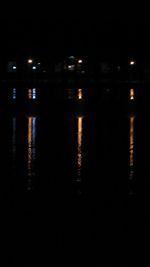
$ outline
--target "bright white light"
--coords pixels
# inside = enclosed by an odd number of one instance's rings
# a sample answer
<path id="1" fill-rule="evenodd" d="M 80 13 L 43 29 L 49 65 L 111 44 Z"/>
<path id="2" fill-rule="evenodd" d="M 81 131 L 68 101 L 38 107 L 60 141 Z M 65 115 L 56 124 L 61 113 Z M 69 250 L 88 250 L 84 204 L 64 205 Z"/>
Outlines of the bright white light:
<path id="1" fill-rule="evenodd" d="M 11 67 L 13 68 L 14 71 L 16 68 L 16 66 Z"/>
<path id="2" fill-rule="evenodd" d="M 33 60 L 32 59 L 28 59 L 28 63 L 31 64 L 33 63 Z"/>
<path id="3" fill-rule="evenodd" d="M 83 62 L 82 58 L 81 60 L 80 58 L 78 61 L 79 64 L 82 64 Z"/>
<path id="4" fill-rule="evenodd" d="M 32 99 L 36 99 L 36 88 L 33 88 L 32 91 Z"/>
<path id="5" fill-rule="evenodd" d="M 70 65 L 69 64 L 68 69 L 71 69 L 73 67 Z"/>
<path id="6" fill-rule="evenodd" d="M 36 66 L 33 66 L 32 69 L 35 70 L 36 70 Z"/>
<path id="7" fill-rule="evenodd" d="M 28 89 L 28 98 L 31 99 L 36 99 L 37 98 L 36 89 L 37 88 L 31 88 L 33 89 Z"/>
<path id="8" fill-rule="evenodd" d="M 130 61 L 130 65 L 135 65 L 135 61 Z"/>

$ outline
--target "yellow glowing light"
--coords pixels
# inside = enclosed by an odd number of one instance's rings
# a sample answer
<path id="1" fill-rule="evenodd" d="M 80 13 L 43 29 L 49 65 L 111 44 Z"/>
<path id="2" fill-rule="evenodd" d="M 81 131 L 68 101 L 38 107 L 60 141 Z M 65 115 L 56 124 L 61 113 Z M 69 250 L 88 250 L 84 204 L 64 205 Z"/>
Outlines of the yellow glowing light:
<path id="1" fill-rule="evenodd" d="M 83 97 L 83 93 L 82 89 L 78 89 L 78 98 L 80 101 Z"/>
<path id="2" fill-rule="evenodd" d="M 28 145 L 27 158 L 28 174 L 29 177 L 33 176 L 35 174 L 34 169 L 34 162 L 36 154 L 35 144 L 36 132 L 36 118 L 34 117 L 29 116 L 28 119 L 28 132 L 27 139 Z"/>
<path id="3" fill-rule="evenodd" d="M 28 89 L 28 99 L 32 99 L 32 89 Z"/>
<path id="4" fill-rule="evenodd" d="M 134 168 L 133 170 L 134 162 L 134 123 L 135 117 L 136 116 L 132 115 L 130 117 L 130 180 L 132 180 L 134 173 Z"/>
<path id="5" fill-rule="evenodd" d="M 28 59 L 28 63 L 31 64 L 33 63 L 33 60 L 32 59 Z"/>
<path id="6" fill-rule="evenodd" d="M 135 93 L 133 88 L 131 89 L 130 90 L 130 100 L 134 100 L 135 96 Z"/>
<path id="7" fill-rule="evenodd" d="M 28 172 L 29 176 L 31 175 L 31 171 L 32 159 L 32 117 L 28 117 Z"/>

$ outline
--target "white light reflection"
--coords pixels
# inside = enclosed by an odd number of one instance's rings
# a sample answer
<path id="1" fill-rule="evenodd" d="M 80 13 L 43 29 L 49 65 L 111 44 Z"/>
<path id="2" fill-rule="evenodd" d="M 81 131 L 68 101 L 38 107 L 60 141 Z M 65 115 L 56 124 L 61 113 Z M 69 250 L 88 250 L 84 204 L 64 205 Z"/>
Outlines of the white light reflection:
<path id="1" fill-rule="evenodd" d="M 32 88 L 34 89 L 28 89 L 28 99 L 36 99 L 37 98 L 36 89 L 37 88 Z"/>
<path id="2" fill-rule="evenodd" d="M 12 95 L 13 100 L 17 99 L 16 98 L 16 88 L 13 88 Z"/>
<path id="3" fill-rule="evenodd" d="M 134 123 L 135 117 L 132 113 L 130 116 L 130 172 L 129 179 L 132 180 L 134 175 Z"/>
<path id="4" fill-rule="evenodd" d="M 36 154 L 36 117 L 28 117 L 28 146 L 27 157 L 27 161 L 28 167 L 27 165 L 29 179 L 28 180 L 28 190 L 31 190 L 31 176 L 33 176 L 35 175 L 34 162 L 35 164 Z"/>
<path id="5" fill-rule="evenodd" d="M 80 182 L 81 182 L 81 178 L 82 164 L 82 146 L 83 130 L 83 116 L 78 116 L 80 117 L 77 117 L 78 122 L 77 120 L 78 127 L 77 130 L 77 172 L 78 176 L 77 181 Z"/>
<path id="6" fill-rule="evenodd" d="M 36 88 L 33 88 L 32 91 L 32 99 L 36 99 Z"/>

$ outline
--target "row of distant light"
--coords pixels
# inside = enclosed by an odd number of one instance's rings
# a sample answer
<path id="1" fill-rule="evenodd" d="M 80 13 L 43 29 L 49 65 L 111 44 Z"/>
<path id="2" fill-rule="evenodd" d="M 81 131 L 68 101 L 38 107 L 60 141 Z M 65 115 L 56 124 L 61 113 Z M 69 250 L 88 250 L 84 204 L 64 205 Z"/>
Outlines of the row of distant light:
<path id="1" fill-rule="evenodd" d="M 27 63 L 29 64 L 33 64 L 33 59 L 28 59 Z M 15 69 L 16 71 L 17 67 L 15 65 L 12 67 L 14 71 Z M 35 70 L 36 70 L 37 67 L 36 66 L 32 66 L 32 69 Z M 39 63 L 38 61 L 37 65 L 41 65 L 40 61 Z"/>
<path id="2" fill-rule="evenodd" d="M 70 70 L 74 67 L 75 67 L 74 63 L 73 65 L 68 65 L 68 69 L 70 69 Z M 79 63 L 77 64 L 82 64 L 83 62 L 82 58 L 81 60 L 80 58 L 77 62 Z"/>
<path id="3" fill-rule="evenodd" d="M 132 59 L 129 63 L 129 65 L 133 66 L 133 64 L 134 66 L 136 62 L 133 60 Z M 33 63 L 33 60 L 32 59 L 28 59 L 28 63 L 31 64 Z M 78 64 L 82 64 L 83 62 L 82 58 L 81 60 L 80 58 L 78 61 Z M 67 67 L 70 69 L 73 67 L 70 65 Z M 36 69 L 36 66 L 33 66 L 32 69 Z M 39 63 L 36 64 L 40 65 L 40 61 Z M 16 69 L 16 68 L 14 65 L 15 69 Z"/>
<path id="4" fill-rule="evenodd" d="M 36 88 L 31 88 L 33 89 L 28 89 L 28 98 L 31 99 L 36 99 L 37 95 L 36 97 Z M 135 98 L 135 92 L 133 88 L 131 88 L 130 91 L 130 99 L 132 102 Z M 83 96 L 83 91 L 82 89 L 78 89 L 77 96 L 79 100 L 82 100 Z M 16 99 L 16 88 L 13 88 L 13 99 Z M 108 92 L 108 89 L 107 90 Z"/>
<path id="5" fill-rule="evenodd" d="M 28 98 L 31 99 L 36 99 L 37 97 L 36 92 L 36 88 L 31 88 L 33 89 L 28 89 Z M 16 88 L 13 88 L 12 94 L 12 98 L 15 99 L 16 99 Z"/>
<path id="6" fill-rule="evenodd" d="M 130 60 L 129 65 L 135 65 L 136 62 L 134 60 Z M 83 62 L 82 58 L 81 60 L 80 58 L 78 61 L 79 64 L 82 64 Z M 27 63 L 32 63 L 32 59 L 31 62 L 27 61 L 29 62 Z M 72 58 L 71 56 L 70 58 Z"/>
<path id="7" fill-rule="evenodd" d="M 28 59 L 28 63 L 31 64 L 33 63 L 33 59 Z M 82 64 L 83 62 L 82 58 L 81 60 L 80 58 L 78 61 L 79 64 Z M 36 64 L 40 65 L 40 61 L 39 63 Z"/>
<path id="8" fill-rule="evenodd" d="M 129 62 L 129 65 L 133 66 L 134 64 L 135 66 L 135 60 L 134 62 L 133 60 Z M 32 59 L 28 59 L 27 63 L 28 61 L 28 64 L 33 64 L 33 60 Z M 80 58 L 78 61 L 79 64 L 82 64 L 83 62 L 82 58 L 81 60 Z M 36 70 L 37 67 L 36 66 L 32 66 L 32 69 L 35 70 Z M 14 71 L 16 69 L 18 68 L 15 66 L 13 66 Z M 37 65 L 41 65 L 40 61 L 39 63 L 38 61 Z M 71 65 L 70 65 L 67 67 L 71 69 Z"/>
<path id="9" fill-rule="evenodd" d="M 28 59 L 28 64 L 32 64 L 33 63 L 33 59 Z M 32 69 L 35 70 L 36 70 L 36 66 L 32 66 Z M 40 61 L 39 63 L 38 61 L 37 65 L 41 65 Z"/>
<path id="10" fill-rule="evenodd" d="M 27 63 L 29 64 L 33 64 L 33 59 L 28 59 Z M 80 58 L 78 61 L 79 64 L 82 64 L 83 62 L 82 58 L 81 60 Z M 32 69 L 35 70 L 36 70 L 37 67 L 36 66 L 32 66 Z M 13 70 L 16 70 L 18 68 L 15 66 L 13 66 Z M 41 65 L 40 61 L 39 63 L 38 61 L 37 65 Z M 70 64 L 68 67 L 71 68 Z"/>

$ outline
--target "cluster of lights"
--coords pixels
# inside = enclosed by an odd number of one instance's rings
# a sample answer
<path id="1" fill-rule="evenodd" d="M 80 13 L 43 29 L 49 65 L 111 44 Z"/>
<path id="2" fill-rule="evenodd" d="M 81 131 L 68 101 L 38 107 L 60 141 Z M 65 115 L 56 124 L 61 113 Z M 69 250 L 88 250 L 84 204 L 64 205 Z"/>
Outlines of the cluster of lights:
<path id="1" fill-rule="evenodd" d="M 28 64 L 32 65 L 33 63 L 33 59 L 29 58 L 27 62 Z M 36 70 L 37 68 L 37 66 L 33 65 L 32 68 L 32 70 Z M 41 64 L 41 62 L 38 62 L 37 65 L 40 66 Z"/>
<path id="2" fill-rule="evenodd" d="M 33 89 L 28 89 L 28 98 L 31 99 L 36 99 L 36 88 L 31 88 Z"/>
<path id="3" fill-rule="evenodd" d="M 129 65 L 133 66 L 134 65 L 137 63 L 133 60 L 130 60 L 129 63 Z M 30 57 L 27 61 L 28 64 L 33 64 L 33 59 L 31 58 Z M 83 60 L 82 59 L 78 59 L 77 63 L 78 61 L 78 64 L 82 64 L 83 62 Z M 75 57 L 74 56 L 70 56 L 69 59 L 74 60 L 75 60 Z M 18 68 L 14 65 L 12 68 L 13 68 L 14 70 Z M 41 62 L 38 62 L 37 65 L 41 65 Z M 33 66 L 32 69 L 36 69 L 36 66 Z M 69 65 L 68 68 L 71 69 L 71 66 L 73 65 Z M 119 67 L 120 69 L 120 66 Z"/>
<path id="4" fill-rule="evenodd" d="M 76 62 L 78 63 L 76 64 L 80 64 L 78 66 L 82 64 L 83 62 L 83 60 L 81 59 L 76 60 L 74 56 L 70 56 L 69 58 L 71 61 L 71 62 L 68 66 L 68 70 L 74 71 L 73 70 L 75 69 L 76 65 L 75 61 Z"/>

